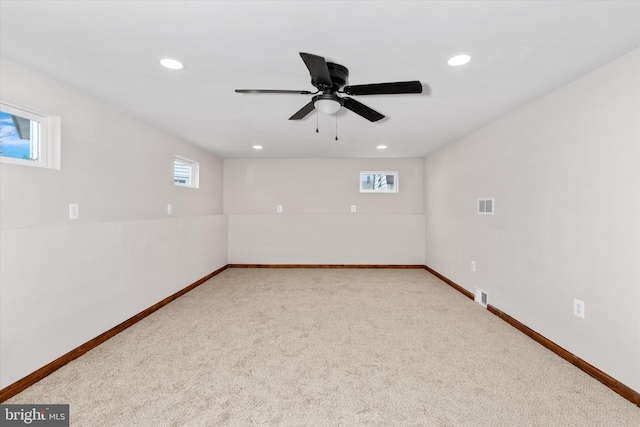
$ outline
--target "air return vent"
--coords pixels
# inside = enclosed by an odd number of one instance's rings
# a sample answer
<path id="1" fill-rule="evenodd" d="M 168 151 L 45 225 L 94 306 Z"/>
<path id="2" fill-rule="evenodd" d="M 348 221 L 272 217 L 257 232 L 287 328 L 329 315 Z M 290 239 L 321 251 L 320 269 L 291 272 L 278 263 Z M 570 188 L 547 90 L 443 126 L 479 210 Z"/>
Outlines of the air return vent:
<path id="1" fill-rule="evenodd" d="M 478 199 L 478 214 L 484 214 L 493 215 L 495 212 L 495 199 L 493 198 L 480 198 L 482 199 Z"/>
<path id="2" fill-rule="evenodd" d="M 488 294 L 483 290 L 479 288 L 476 288 L 475 296 L 474 300 L 481 305 L 486 308 L 488 303 Z"/>

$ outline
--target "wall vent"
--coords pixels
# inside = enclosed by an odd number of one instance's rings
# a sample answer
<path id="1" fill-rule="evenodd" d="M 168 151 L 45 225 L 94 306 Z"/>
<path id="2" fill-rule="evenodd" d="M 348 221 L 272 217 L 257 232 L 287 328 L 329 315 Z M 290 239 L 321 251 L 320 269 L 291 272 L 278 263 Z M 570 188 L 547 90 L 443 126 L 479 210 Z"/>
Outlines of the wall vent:
<path id="1" fill-rule="evenodd" d="M 495 198 L 481 198 L 479 199 L 478 200 L 478 214 L 486 214 L 493 215 L 495 212 Z"/>
<path id="2" fill-rule="evenodd" d="M 488 303 L 488 294 L 483 290 L 479 288 L 476 288 L 475 296 L 474 300 L 481 305 L 486 308 Z"/>

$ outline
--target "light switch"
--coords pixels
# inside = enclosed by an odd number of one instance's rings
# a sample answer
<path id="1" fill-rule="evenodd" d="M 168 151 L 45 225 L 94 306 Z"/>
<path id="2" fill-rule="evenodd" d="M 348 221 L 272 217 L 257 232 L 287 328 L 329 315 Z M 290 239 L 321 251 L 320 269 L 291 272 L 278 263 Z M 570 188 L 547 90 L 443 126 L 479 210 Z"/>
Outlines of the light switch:
<path id="1" fill-rule="evenodd" d="M 69 206 L 69 218 L 72 219 L 78 219 L 79 217 L 79 204 L 77 203 L 70 203 Z"/>
<path id="2" fill-rule="evenodd" d="M 172 206 L 173 205 L 169 204 L 167 206 L 167 214 L 170 215 L 172 214 Z"/>
<path id="3" fill-rule="evenodd" d="M 281 213 L 283 212 L 283 208 L 282 205 L 277 205 L 277 213 Z"/>

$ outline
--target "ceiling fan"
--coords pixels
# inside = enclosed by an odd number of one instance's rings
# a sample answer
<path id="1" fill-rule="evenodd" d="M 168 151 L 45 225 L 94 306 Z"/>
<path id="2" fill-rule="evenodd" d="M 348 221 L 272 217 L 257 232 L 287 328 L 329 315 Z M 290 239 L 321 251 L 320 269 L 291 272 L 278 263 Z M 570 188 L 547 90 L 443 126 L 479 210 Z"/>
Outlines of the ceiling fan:
<path id="1" fill-rule="evenodd" d="M 345 86 L 349 73 L 348 69 L 342 65 L 326 61 L 323 57 L 307 53 L 299 53 L 310 73 L 312 85 L 319 90 L 315 92 L 300 90 L 273 90 L 251 89 L 235 89 L 236 93 L 269 93 L 313 95 L 311 101 L 294 114 L 288 120 L 300 120 L 316 109 L 325 114 L 335 114 L 342 106 L 372 122 L 378 121 L 385 116 L 350 97 L 336 95 L 339 93 L 349 95 L 376 95 L 422 93 L 422 86 L 420 81 L 393 82 L 350 86 Z"/>

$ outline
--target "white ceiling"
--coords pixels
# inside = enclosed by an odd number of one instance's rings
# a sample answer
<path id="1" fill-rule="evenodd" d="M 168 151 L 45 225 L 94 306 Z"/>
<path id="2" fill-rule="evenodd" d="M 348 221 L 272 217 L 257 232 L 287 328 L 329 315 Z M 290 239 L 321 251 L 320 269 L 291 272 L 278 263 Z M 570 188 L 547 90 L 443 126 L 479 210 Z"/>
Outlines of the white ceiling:
<path id="1" fill-rule="evenodd" d="M 626 53 L 640 45 L 640 1 L 282 1 L 4 1 L 0 3 L 0 54 L 100 99 L 224 158 L 347 158 L 423 156 L 451 142 Z M 310 100 L 310 95 L 236 94 L 235 88 L 315 90 L 298 52 L 314 53 L 350 69 L 349 85 L 420 79 L 426 92 L 419 95 L 379 95 L 353 97 L 388 117 L 374 124 L 343 108 L 338 115 L 339 141 L 335 141 L 336 117 L 319 115 L 320 133 L 316 134 L 316 113 L 296 122 L 287 119 Z M 469 52 L 475 59 L 465 67 L 453 68 L 446 65 L 447 58 L 459 52 Z M 187 64 L 183 71 L 170 71 L 157 65 L 162 57 L 177 58 Z M 259 152 L 250 148 L 256 143 L 265 147 Z M 389 147 L 386 151 L 375 150 L 380 143 Z"/>

